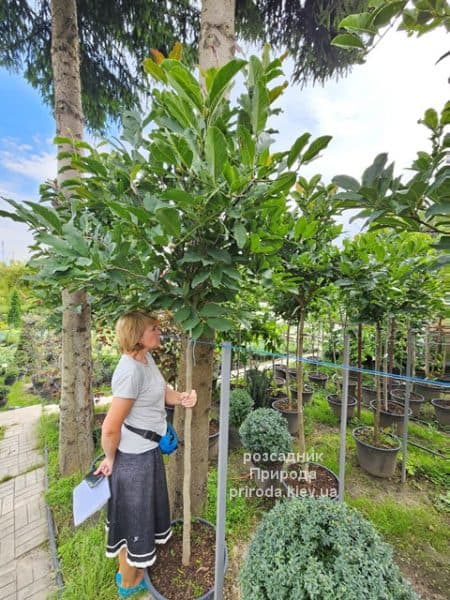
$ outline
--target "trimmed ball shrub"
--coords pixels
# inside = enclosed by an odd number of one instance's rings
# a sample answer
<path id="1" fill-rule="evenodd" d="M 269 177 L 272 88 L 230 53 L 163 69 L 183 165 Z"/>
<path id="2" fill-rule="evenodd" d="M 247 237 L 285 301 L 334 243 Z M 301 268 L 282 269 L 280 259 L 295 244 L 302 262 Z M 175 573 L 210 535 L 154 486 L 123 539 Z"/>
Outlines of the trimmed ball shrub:
<path id="1" fill-rule="evenodd" d="M 261 454 L 285 455 L 292 450 L 292 439 L 289 433 L 286 421 L 280 413 L 272 409 L 266 408 L 259 408 L 247 415 L 239 430 L 242 444 L 247 451 L 253 454 Z"/>
<path id="2" fill-rule="evenodd" d="M 253 410 L 254 402 L 251 396 L 246 390 L 240 389 L 231 390 L 230 399 L 230 423 L 236 427 L 239 427 L 248 414 Z"/>
<path id="3" fill-rule="evenodd" d="M 373 525 L 354 509 L 327 499 L 315 499 L 306 498 L 287 501 L 278 504 L 263 518 L 249 547 L 248 553 L 240 573 L 240 580 L 243 600 L 277 599 L 283 600 L 419 600 L 418 596 L 404 579 L 394 561 L 391 546 L 383 542 Z"/>

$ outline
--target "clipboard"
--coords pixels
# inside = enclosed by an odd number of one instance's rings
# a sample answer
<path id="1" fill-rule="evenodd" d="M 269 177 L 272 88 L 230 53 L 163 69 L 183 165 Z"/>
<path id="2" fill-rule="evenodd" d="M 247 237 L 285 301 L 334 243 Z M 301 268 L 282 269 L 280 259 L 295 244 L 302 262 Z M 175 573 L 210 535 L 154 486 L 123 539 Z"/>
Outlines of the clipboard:
<path id="1" fill-rule="evenodd" d="M 89 472 L 86 476 L 73 490 L 73 517 L 75 526 L 79 525 L 103 507 L 107 502 L 111 495 L 108 477 L 101 474 L 95 476 L 93 473 L 96 469 L 95 465 L 99 459 L 103 458 L 104 455 L 96 458 L 93 463 Z"/>

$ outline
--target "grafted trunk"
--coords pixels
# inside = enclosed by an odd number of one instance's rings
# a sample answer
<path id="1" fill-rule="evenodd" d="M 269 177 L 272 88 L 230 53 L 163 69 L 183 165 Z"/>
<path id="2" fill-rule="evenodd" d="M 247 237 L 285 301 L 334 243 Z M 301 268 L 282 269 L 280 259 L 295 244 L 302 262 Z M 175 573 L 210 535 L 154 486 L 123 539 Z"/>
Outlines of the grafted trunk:
<path id="1" fill-rule="evenodd" d="M 201 516 L 205 507 L 208 465 L 209 413 L 211 402 L 213 363 L 213 340 L 200 339 L 208 344 L 197 343 L 194 345 L 193 362 L 192 387 L 197 391 L 197 404 L 192 411 L 191 461 L 194 466 L 191 475 L 191 511 L 193 516 Z M 173 518 L 181 518 L 183 510 L 183 498 L 182 487 L 184 467 L 184 448 L 182 444 L 174 454 L 170 456 L 167 472 L 171 510 Z M 186 373 L 185 342 L 180 357 L 178 390 L 186 390 Z M 174 425 L 179 437 L 183 440 L 185 410 L 177 406 L 174 412 Z"/>
<path id="2" fill-rule="evenodd" d="M 363 327 L 361 322 L 358 325 L 357 354 L 358 368 L 361 369 L 362 367 L 362 343 Z M 357 415 L 359 419 L 361 415 L 362 388 L 362 373 L 358 371 L 357 379 L 358 383 L 357 388 Z"/>
<path id="3" fill-rule="evenodd" d="M 395 346 L 396 324 L 395 319 L 393 316 L 390 320 L 390 330 L 389 335 L 390 339 L 389 348 L 389 372 L 392 374 L 394 370 L 395 362 Z M 389 392 L 391 392 L 393 382 L 392 378 L 389 378 Z"/>
<path id="4" fill-rule="evenodd" d="M 296 372 L 297 394 L 298 427 L 299 453 L 305 455 L 305 444 L 304 423 L 303 400 L 302 396 L 303 390 L 303 363 L 301 359 L 303 358 L 304 334 L 304 329 L 305 317 L 303 308 L 300 312 L 300 317 L 297 328 L 297 355 Z"/>
<path id="5" fill-rule="evenodd" d="M 62 294 L 63 312 L 62 347 L 62 378 L 60 408 L 60 442 L 59 463 L 61 475 L 68 475 L 76 471 L 85 471 L 92 460 L 94 448 L 92 436 L 93 406 L 90 388 L 91 376 L 90 308 L 86 293 L 81 291 L 71 292 L 64 290 Z M 83 134 L 83 115 L 82 111 L 76 0 L 51 0 L 52 20 L 52 37 L 51 54 L 54 84 L 54 111 L 57 135 L 81 141 Z M 67 164 L 67 160 L 58 159 L 58 186 L 61 187 L 64 181 L 78 174 L 72 170 L 60 172 L 61 168 Z M 71 145 L 60 145 L 58 151 L 72 150 Z M 70 203 L 70 192 L 66 192 L 66 198 Z"/>
<path id="6" fill-rule="evenodd" d="M 189 566 L 191 553 L 191 498 L 190 489 L 192 469 L 191 468 L 191 439 L 192 409 L 185 409 L 184 436 L 184 468 L 183 491 L 183 529 L 182 552 L 182 562 L 183 566 Z M 189 338 L 186 342 L 186 392 L 192 391 L 192 342 Z"/>
<path id="7" fill-rule="evenodd" d="M 380 376 L 376 374 L 375 378 L 376 384 L 376 408 L 374 420 L 374 444 L 376 445 L 379 439 L 380 433 L 380 422 L 381 400 L 381 385 Z M 381 330 L 381 326 L 378 321 L 376 324 L 376 332 L 375 349 L 376 361 L 375 368 L 378 372 L 380 369 L 382 357 Z"/>

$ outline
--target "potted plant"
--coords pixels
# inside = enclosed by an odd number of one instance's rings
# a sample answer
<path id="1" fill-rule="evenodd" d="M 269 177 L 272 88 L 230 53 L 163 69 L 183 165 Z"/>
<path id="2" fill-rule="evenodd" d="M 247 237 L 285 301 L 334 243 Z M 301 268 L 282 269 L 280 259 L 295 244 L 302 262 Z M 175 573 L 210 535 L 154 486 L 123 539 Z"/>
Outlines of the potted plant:
<path id="1" fill-rule="evenodd" d="M 409 405 L 414 417 L 418 418 L 420 414 L 421 407 L 425 400 L 423 396 L 419 394 L 414 392 L 410 392 Z M 406 397 L 407 390 L 402 388 L 394 388 L 391 392 L 391 398 L 396 402 L 404 405 Z"/>
<path id="2" fill-rule="evenodd" d="M 310 371 L 308 374 L 309 381 L 315 385 L 319 388 L 325 388 L 328 377 L 326 374 L 318 371 Z"/>
<path id="3" fill-rule="evenodd" d="M 254 401 L 255 408 L 267 407 L 269 402 L 270 389 L 271 385 L 271 374 L 267 371 L 262 371 L 256 368 L 252 368 L 245 371 L 245 375 L 246 389 Z"/>
<path id="4" fill-rule="evenodd" d="M 340 422 L 341 417 L 342 397 L 337 394 L 331 394 L 327 396 L 327 401 L 331 409 L 336 416 Z M 348 395 L 347 400 L 347 421 L 351 419 L 354 415 L 355 408 L 357 404 L 357 400 L 354 396 Z"/>
<path id="5" fill-rule="evenodd" d="M 402 435 L 404 431 L 404 405 L 398 402 L 392 400 L 388 400 L 387 405 L 384 402 L 380 410 L 380 427 L 383 428 L 391 427 L 396 434 Z M 376 400 L 373 400 L 370 404 L 371 409 L 375 412 L 376 410 Z M 411 417 L 413 413 L 410 407 L 408 416 Z"/>
<path id="6" fill-rule="evenodd" d="M 292 439 L 289 433 L 286 421 L 281 414 L 270 408 L 259 408 L 248 414 L 239 429 L 242 444 L 245 450 L 250 453 L 257 484 L 262 489 L 276 488 L 281 490 L 280 473 L 286 456 L 292 449 Z"/>
<path id="7" fill-rule="evenodd" d="M 10 365 L 7 369 L 4 379 L 4 384 L 8 386 L 12 385 L 15 383 L 19 376 L 19 372 L 18 368 L 13 365 Z"/>
<path id="8" fill-rule="evenodd" d="M 259 600 L 266 598 L 284 600 L 311 598 L 325 599 L 334 598 L 390 598 L 398 600 L 420 600 L 409 583 L 404 580 L 393 558 L 393 549 L 383 541 L 371 523 L 357 511 L 344 504 L 325 499 L 315 500 L 306 498 L 280 502 L 263 517 L 251 542 L 239 576 L 243 600 Z"/>
<path id="9" fill-rule="evenodd" d="M 430 401 L 434 408 L 436 418 L 441 426 L 446 426 L 450 425 L 450 399 L 434 398 Z"/>

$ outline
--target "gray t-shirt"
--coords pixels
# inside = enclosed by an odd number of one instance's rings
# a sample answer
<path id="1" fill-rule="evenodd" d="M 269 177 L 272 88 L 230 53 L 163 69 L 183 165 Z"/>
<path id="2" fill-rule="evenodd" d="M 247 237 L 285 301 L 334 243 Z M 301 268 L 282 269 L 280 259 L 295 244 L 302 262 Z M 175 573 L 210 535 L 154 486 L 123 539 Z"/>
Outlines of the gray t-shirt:
<path id="1" fill-rule="evenodd" d="M 114 372 L 112 379 L 112 393 L 114 397 L 129 398 L 134 399 L 134 403 L 124 422 L 136 428 L 154 431 L 160 435 L 164 435 L 167 429 L 165 405 L 164 401 L 166 388 L 166 383 L 151 355 L 147 353 L 148 364 L 144 364 L 125 354 L 121 358 Z M 125 453 L 137 454 L 145 452 L 159 446 L 156 442 L 148 440 L 133 432 L 122 425 L 119 450 Z"/>

